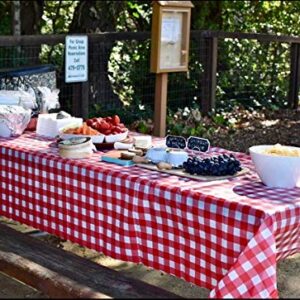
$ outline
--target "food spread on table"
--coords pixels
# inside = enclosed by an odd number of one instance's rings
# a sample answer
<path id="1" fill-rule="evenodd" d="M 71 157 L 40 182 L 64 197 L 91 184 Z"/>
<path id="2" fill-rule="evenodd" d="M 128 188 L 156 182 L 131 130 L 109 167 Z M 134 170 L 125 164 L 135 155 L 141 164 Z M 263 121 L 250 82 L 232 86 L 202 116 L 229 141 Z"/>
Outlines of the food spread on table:
<path id="1" fill-rule="evenodd" d="M 123 166 L 136 166 L 148 169 L 195 179 L 208 180 L 215 180 L 243 175 L 249 171 L 241 165 L 240 161 L 232 154 L 210 155 L 201 155 L 206 152 L 209 154 L 210 144 L 209 140 L 192 136 L 186 138 L 179 136 L 167 135 L 162 145 L 153 144 L 151 135 L 130 135 L 128 130 L 118 115 L 106 116 L 100 116 L 88 119 L 76 118 L 65 112 L 61 111 L 57 113 L 40 113 L 38 117 L 36 132 L 38 136 L 55 137 L 59 136 L 59 139 L 73 142 L 58 142 L 59 154 L 65 158 L 88 158 L 96 151 L 114 150 L 101 156 L 102 161 L 119 164 Z M 19 105 L 0 105 L 0 130 L 1 136 L 8 137 L 15 134 L 22 134 L 30 117 L 30 111 Z M 286 183 L 282 178 L 277 180 L 274 172 L 268 172 L 267 176 L 263 176 L 265 172 L 255 162 L 254 154 L 250 154 L 257 172 L 263 183 L 271 187 L 291 187 L 299 185 L 299 174 L 291 170 L 286 177 L 293 177 L 293 182 Z M 277 144 L 266 147 L 261 153 L 272 157 L 300 157 L 300 148 Z M 79 142 L 86 138 L 85 143 Z M 270 184 L 269 176 L 272 180 Z M 282 169 L 287 168 L 283 165 Z"/>

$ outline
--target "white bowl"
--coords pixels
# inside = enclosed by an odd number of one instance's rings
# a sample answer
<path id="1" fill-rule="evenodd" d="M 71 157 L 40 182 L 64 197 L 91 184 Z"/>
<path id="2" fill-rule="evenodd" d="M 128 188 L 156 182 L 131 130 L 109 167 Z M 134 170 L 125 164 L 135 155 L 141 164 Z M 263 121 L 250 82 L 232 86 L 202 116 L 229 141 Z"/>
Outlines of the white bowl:
<path id="1" fill-rule="evenodd" d="M 174 167 L 179 167 L 183 165 L 183 163 L 187 161 L 189 156 L 188 157 L 188 153 L 182 150 L 177 150 L 174 149 L 167 153 L 167 156 L 166 161 Z"/>
<path id="2" fill-rule="evenodd" d="M 166 162 L 167 158 L 167 156 L 166 147 L 154 147 L 147 150 L 146 154 L 146 158 L 147 158 L 153 163 Z"/>
<path id="3" fill-rule="evenodd" d="M 266 186 L 270 187 L 285 188 L 289 188 L 300 187 L 300 157 L 286 156 L 276 156 L 268 154 L 262 153 L 266 150 L 274 147 L 274 145 L 259 145 L 257 146 L 253 146 L 249 148 L 250 155 L 253 162 L 255 166 L 257 172 L 261 180 Z M 293 150 L 300 150 L 300 148 L 296 147 L 288 146 L 283 146 L 288 149 Z"/>

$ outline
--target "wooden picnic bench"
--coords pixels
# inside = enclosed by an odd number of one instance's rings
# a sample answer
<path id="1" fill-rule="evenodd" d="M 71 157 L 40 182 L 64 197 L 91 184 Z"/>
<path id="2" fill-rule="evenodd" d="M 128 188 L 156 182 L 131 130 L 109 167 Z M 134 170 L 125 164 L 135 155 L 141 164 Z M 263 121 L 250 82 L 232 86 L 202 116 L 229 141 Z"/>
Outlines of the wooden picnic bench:
<path id="1" fill-rule="evenodd" d="M 180 298 L 179 296 L 159 288 L 135 279 L 130 278 L 116 271 L 100 265 L 89 260 L 47 244 L 44 242 L 13 229 L 5 225 L 0 224 L 0 271 L 9 275 L 39 290 L 51 298 L 158 298 Z"/>

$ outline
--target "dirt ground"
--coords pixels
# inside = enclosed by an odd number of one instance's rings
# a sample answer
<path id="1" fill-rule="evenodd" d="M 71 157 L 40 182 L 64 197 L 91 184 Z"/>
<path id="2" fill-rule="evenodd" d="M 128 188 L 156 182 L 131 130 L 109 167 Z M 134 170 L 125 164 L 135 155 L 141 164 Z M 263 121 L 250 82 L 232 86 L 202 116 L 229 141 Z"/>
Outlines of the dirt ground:
<path id="1" fill-rule="evenodd" d="M 282 144 L 300 146 L 300 112 L 287 110 L 279 112 L 268 112 L 257 114 L 253 116 L 245 115 L 237 125 L 235 132 L 230 134 L 225 130 L 221 130 L 212 137 L 211 144 L 217 146 L 236 151 L 247 152 L 250 146 L 260 144 L 271 144 L 280 143 Z M 138 264 L 129 263 L 112 259 L 94 251 L 79 246 L 66 241 L 62 241 L 54 237 L 49 235 L 42 238 L 45 242 L 67 250 L 128 275 L 161 287 L 183 297 L 190 298 L 207 298 L 208 294 L 208 290 L 196 286 L 174 277 Z M 277 275 L 280 298 L 300 298 L 300 253 L 287 258 L 278 263 Z M 19 282 L 0 273 L 0 298 L 46 298 L 46 296 L 35 290 Z M 28 230 L 27 227 L 5 219 L 0 219 L 5 223 L 21 231 Z"/>

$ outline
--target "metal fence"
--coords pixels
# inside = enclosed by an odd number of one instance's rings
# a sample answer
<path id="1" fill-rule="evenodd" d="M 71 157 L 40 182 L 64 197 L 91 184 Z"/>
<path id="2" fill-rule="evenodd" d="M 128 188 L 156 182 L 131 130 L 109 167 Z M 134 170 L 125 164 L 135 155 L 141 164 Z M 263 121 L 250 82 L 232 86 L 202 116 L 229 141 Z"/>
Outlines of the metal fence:
<path id="1" fill-rule="evenodd" d="M 207 112 L 214 108 L 230 107 L 239 104 L 253 106 L 273 105 L 286 106 L 297 108 L 299 101 L 300 61 L 300 38 L 296 37 L 256 34 L 216 32 L 208 31 L 192 31 L 191 36 L 189 73 L 170 73 L 168 87 L 168 108 L 175 110 L 179 107 L 198 105 L 202 111 Z M 106 114 L 112 111 L 129 107 L 133 110 L 144 106 L 146 112 L 151 112 L 154 105 L 155 74 L 150 74 L 150 32 L 124 32 L 118 33 L 88 34 L 89 40 L 89 81 L 82 83 L 65 83 L 64 76 L 64 49 L 65 35 L 17 36 L 0 36 L 0 70 L 8 68 L 14 68 L 44 64 L 55 64 L 57 72 L 57 85 L 60 90 L 60 100 L 62 108 L 76 115 L 85 117 L 100 114 Z"/>

